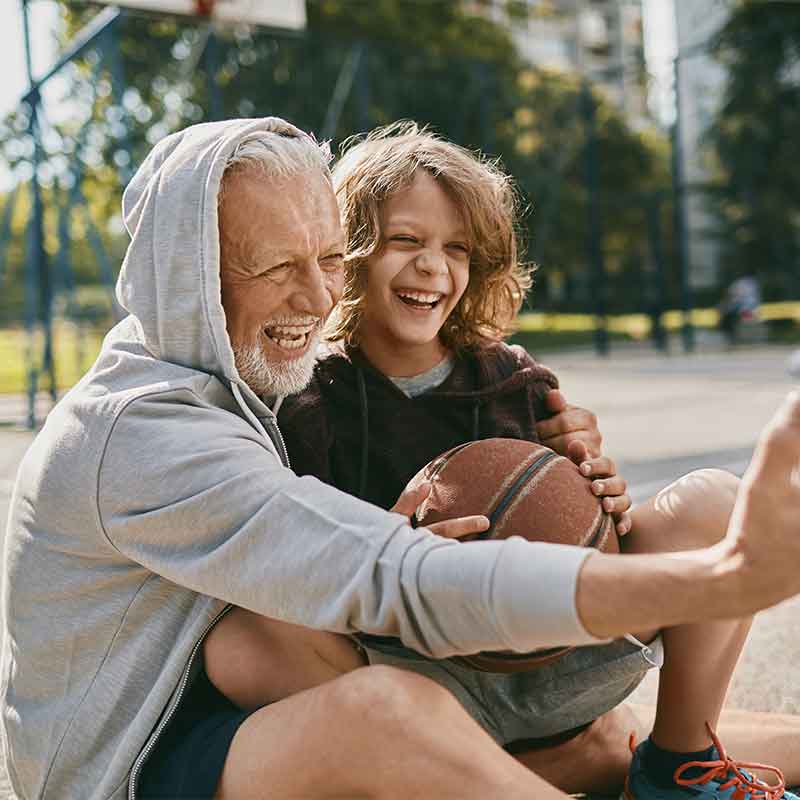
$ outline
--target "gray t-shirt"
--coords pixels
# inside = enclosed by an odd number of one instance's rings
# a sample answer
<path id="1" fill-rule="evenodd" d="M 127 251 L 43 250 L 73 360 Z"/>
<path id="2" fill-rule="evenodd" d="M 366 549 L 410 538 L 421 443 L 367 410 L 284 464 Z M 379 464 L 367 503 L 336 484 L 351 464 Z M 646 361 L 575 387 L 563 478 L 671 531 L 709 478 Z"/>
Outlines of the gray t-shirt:
<path id="1" fill-rule="evenodd" d="M 430 369 L 418 375 L 410 377 L 394 377 L 388 376 L 393 383 L 410 398 L 419 396 L 441 385 L 451 373 L 454 367 L 454 361 L 451 357 L 447 357 Z"/>

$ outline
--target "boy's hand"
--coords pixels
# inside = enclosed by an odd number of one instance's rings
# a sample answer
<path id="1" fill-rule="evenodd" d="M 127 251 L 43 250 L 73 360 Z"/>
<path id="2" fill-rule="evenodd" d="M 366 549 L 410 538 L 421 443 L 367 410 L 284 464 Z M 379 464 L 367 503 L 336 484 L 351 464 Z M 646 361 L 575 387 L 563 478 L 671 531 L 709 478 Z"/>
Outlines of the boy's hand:
<path id="1" fill-rule="evenodd" d="M 568 456 L 579 468 L 581 474 L 591 481 L 592 490 L 594 494 L 602 498 L 603 509 L 612 515 L 619 537 L 629 533 L 632 523 L 630 511 L 632 501 L 627 493 L 627 485 L 625 479 L 616 473 L 616 466 L 613 460 L 608 457 L 589 458 L 586 446 L 583 441 L 575 440 L 568 446 Z"/>
<path id="2" fill-rule="evenodd" d="M 545 404 L 553 416 L 536 424 L 537 433 L 542 444 L 552 449 L 560 455 L 568 457 L 568 448 L 571 443 L 576 441 L 584 443 L 591 458 L 598 458 L 601 453 L 602 436 L 599 430 L 596 415 L 588 410 L 568 404 L 564 395 L 560 390 L 550 390 L 545 397 Z"/>
<path id="3" fill-rule="evenodd" d="M 437 535 L 447 538 L 459 538 L 466 535 L 481 533 L 489 528 L 490 524 L 488 517 L 476 515 L 452 519 L 426 526 L 426 529 Z M 422 483 L 413 490 L 405 489 L 390 511 L 404 515 L 411 521 L 411 517 L 431 492 L 431 483 Z"/>

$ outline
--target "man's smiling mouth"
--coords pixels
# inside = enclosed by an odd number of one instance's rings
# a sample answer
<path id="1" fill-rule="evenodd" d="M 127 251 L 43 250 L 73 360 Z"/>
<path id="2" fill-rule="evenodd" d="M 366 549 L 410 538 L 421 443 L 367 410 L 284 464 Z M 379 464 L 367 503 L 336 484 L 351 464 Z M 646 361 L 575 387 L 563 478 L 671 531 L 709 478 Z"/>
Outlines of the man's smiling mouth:
<path id="1" fill-rule="evenodd" d="M 439 292 L 427 292 L 407 290 L 399 290 L 394 293 L 403 303 L 413 308 L 422 309 L 432 309 L 437 306 L 444 296 L 444 294 Z"/>
<path id="2" fill-rule="evenodd" d="M 277 323 L 266 326 L 263 332 L 274 344 L 283 349 L 290 350 L 296 350 L 304 348 L 308 342 L 309 337 L 317 327 L 318 321 L 314 320 L 307 322 Z"/>

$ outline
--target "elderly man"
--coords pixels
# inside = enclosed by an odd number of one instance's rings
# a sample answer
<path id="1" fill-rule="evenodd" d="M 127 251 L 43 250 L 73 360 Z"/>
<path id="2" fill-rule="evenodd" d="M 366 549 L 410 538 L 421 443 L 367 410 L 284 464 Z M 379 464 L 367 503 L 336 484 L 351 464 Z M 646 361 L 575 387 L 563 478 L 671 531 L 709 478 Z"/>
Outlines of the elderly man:
<path id="1" fill-rule="evenodd" d="M 751 613 L 800 591 L 798 517 L 800 510 L 800 399 L 789 399 L 766 432 L 739 497 L 727 539 L 711 550 L 651 557 L 619 557 L 513 539 L 466 546 L 410 527 L 405 520 L 291 472 L 267 397 L 299 390 L 310 375 L 319 327 L 339 296 L 343 243 L 324 153 L 310 138 L 278 119 L 202 124 L 169 137 L 154 149 L 124 194 L 125 221 L 132 238 L 120 276 L 118 296 L 130 315 L 108 335 L 96 364 L 52 413 L 21 465 L 6 538 L 3 721 L 11 782 L 20 798 L 95 800 L 158 796 L 158 780 L 147 772 L 165 748 L 184 769 L 173 788 L 191 773 L 210 779 L 219 798 L 413 797 L 548 798 L 566 797 L 497 747 L 442 688 L 417 675 L 380 667 L 363 668 L 253 712 L 238 712 L 197 691 L 202 640 L 232 604 L 309 629 L 390 634 L 435 657 L 479 650 L 593 643 L 636 630 Z M 219 187 L 228 212 L 218 227 Z M 208 747 L 222 732 L 231 749 Z M 236 257 L 220 267 L 220 244 Z M 259 141 L 260 164 L 247 153 Z"/>

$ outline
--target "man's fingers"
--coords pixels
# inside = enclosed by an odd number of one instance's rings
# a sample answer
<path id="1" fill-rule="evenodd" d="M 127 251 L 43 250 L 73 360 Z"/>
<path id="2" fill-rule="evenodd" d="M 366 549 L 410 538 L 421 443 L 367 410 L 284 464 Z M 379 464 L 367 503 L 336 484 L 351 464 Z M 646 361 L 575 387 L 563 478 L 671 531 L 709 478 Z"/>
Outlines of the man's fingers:
<path id="1" fill-rule="evenodd" d="M 580 407 L 568 406 L 564 411 L 537 423 L 537 433 L 541 439 L 552 438 L 560 435 L 582 431 L 599 433 L 597 425 L 597 419 L 594 413 Z"/>
<path id="2" fill-rule="evenodd" d="M 554 389 L 547 392 L 545 396 L 545 404 L 547 408 L 551 413 L 556 414 L 560 413 L 566 409 L 568 405 L 564 395 L 560 390 Z"/>
<path id="3" fill-rule="evenodd" d="M 544 438 L 539 433 L 541 445 L 542 444 L 550 448 L 560 455 L 569 457 L 569 447 L 574 442 L 581 442 L 586 446 L 588 457 L 596 457 L 600 455 L 600 447 L 602 438 L 597 431 L 572 431 L 567 434 Z"/>
<path id="4" fill-rule="evenodd" d="M 470 516 L 458 518 L 437 523 L 427 526 L 430 531 L 440 536 L 448 538 L 459 538 L 467 535 L 481 533 L 489 529 L 490 523 L 488 518 L 481 515 Z"/>
<path id="5" fill-rule="evenodd" d="M 390 510 L 394 512 L 410 518 L 419 506 L 428 496 L 431 490 L 431 483 L 425 482 L 412 489 L 405 489 L 395 504 Z"/>
<path id="6" fill-rule="evenodd" d="M 632 503 L 630 497 L 626 494 L 610 497 L 603 497 L 602 504 L 604 510 L 616 518 L 630 509 Z"/>
<path id="7" fill-rule="evenodd" d="M 620 476 L 616 475 L 614 476 L 592 481 L 592 492 L 599 497 L 612 497 L 624 495 L 627 490 L 627 482 Z"/>
<path id="8" fill-rule="evenodd" d="M 625 536 L 630 532 L 632 525 L 632 518 L 630 512 L 626 511 L 619 515 L 615 520 L 617 534 L 620 536 Z"/>
<path id="9" fill-rule="evenodd" d="M 596 478 L 614 476 L 617 471 L 615 463 L 612 459 L 606 456 L 602 456 L 594 458 L 589 458 L 580 464 L 580 470 L 583 475 L 587 477 Z"/>
<path id="10" fill-rule="evenodd" d="M 574 464 L 581 466 L 589 457 L 588 447 L 584 441 L 580 439 L 574 439 L 567 444 L 567 455 Z"/>

